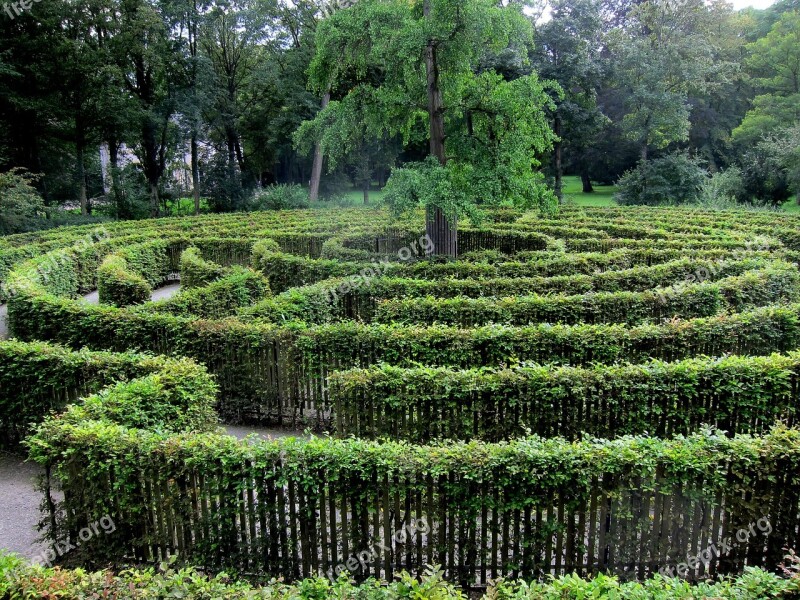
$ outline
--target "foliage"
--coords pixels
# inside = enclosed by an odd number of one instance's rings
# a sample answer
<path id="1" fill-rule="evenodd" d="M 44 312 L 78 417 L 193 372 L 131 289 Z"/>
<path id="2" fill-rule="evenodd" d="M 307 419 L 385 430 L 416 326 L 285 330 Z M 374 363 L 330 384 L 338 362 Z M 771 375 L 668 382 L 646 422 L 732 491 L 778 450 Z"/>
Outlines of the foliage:
<path id="1" fill-rule="evenodd" d="M 152 295 L 152 289 L 146 280 L 140 275 L 131 269 L 127 261 L 122 256 L 112 255 L 104 259 L 98 270 L 97 279 L 100 302 L 111 306 L 124 307 L 143 303 L 149 301 Z"/>
<path id="2" fill-rule="evenodd" d="M 733 166 L 723 171 L 716 172 L 704 180 L 699 192 L 697 203 L 705 208 L 728 209 L 737 207 L 737 205 L 747 201 L 743 175 L 738 167 Z"/>
<path id="3" fill-rule="evenodd" d="M 442 581 L 440 570 L 431 567 L 419 578 L 414 578 L 404 572 L 393 582 L 386 584 L 370 580 L 358 585 L 343 577 L 333 582 L 321 577 L 303 580 L 293 584 L 272 582 L 262 587 L 254 587 L 246 583 L 235 583 L 225 573 L 212 578 L 190 568 L 179 569 L 166 563 L 155 569 L 92 572 L 32 566 L 12 554 L 0 553 L 0 593 L 15 597 L 32 597 L 55 592 L 65 597 L 82 597 L 88 593 L 121 599 L 130 598 L 182 597 L 206 598 L 292 600 L 315 600 L 333 597 L 343 600 L 462 600 L 465 596 L 453 586 Z M 622 583 L 613 577 L 602 575 L 586 580 L 573 576 L 565 576 L 543 583 L 508 580 L 499 580 L 483 595 L 484 600 L 573 600 L 591 594 L 595 597 L 613 597 L 622 600 L 762 600 L 766 598 L 792 597 L 798 587 L 795 579 L 784 579 L 755 567 L 747 567 L 743 576 L 696 584 L 656 576 L 641 583 Z"/>
<path id="4" fill-rule="evenodd" d="M 226 270 L 224 275 L 202 287 L 185 288 L 172 298 L 154 303 L 151 307 L 146 307 L 148 312 L 164 313 L 187 317 L 192 316 L 204 319 L 219 319 L 236 314 L 237 310 L 259 302 L 271 295 L 269 283 L 262 274 L 246 268 L 235 266 Z"/>
<path id="5" fill-rule="evenodd" d="M 37 223 L 44 215 L 44 204 L 34 185 L 36 178 L 17 168 L 0 174 L 0 235 L 6 235 L 36 228 Z"/>
<path id="6" fill-rule="evenodd" d="M 660 437 L 690 433 L 702 423 L 732 433 L 759 433 L 778 420 L 796 424 L 798 415 L 793 393 L 800 377 L 800 353 L 762 357 L 700 358 L 668 363 L 655 361 L 637 364 L 578 368 L 531 365 L 508 369 L 403 368 L 383 366 L 337 373 L 331 377 L 332 408 L 337 417 L 337 435 L 373 439 L 389 438 L 424 444 L 436 439 L 479 439 L 496 442 L 525 435 L 526 430 L 545 437 L 557 436 L 579 440 L 583 435 L 610 437 L 649 433 Z M 426 410 L 443 417 L 415 421 L 412 416 Z M 715 409 L 709 413 L 706 408 L 713 401 Z"/>
<path id="7" fill-rule="evenodd" d="M 225 276 L 227 269 L 210 261 L 205 260 L 197 248 L 191 247 L 185 250 L 181 253 L 180 264 L 181 284 L 182 288 L 188 290 L 205 286 Z"/>
<path id="8" fill-rule="evenodd" d="M 401 134 L 405 146 L 426 139 L 429 114 L 415 107 L 425 106 L 427 83 L 423 58 L 428 39 L 436 42 L 435 58 L 445 109 L 447 167 L 437 165 L 435 160 L 395 171 L 391 179 L 401 179 L 390 187 L 390 204 L 398 209 L 425 204 L 442 210 L 451 217 L 471 211 L 474 204 L 513 202 L 529 207 L 553 198 L 543 187 L 540 175 L 532 169 L 539 164 L 535 154 L 548 148 L 553 139 L 542 108 L 550 102 L 535 74 L 507 80 L 495 69 L 478 70 L 485 53 L 520 52 L 531 40 L 531 29 L 516 5 L 505 7 L 486 0 L 471 0 L 467 3 L 448 0 L 432 0 L 426 17 L 421 1 L 412 2 L 365 0 L 336 13 L 317 29 L 317 52 L 310 66 L 311 82 L 319 92 L 346 90 L 341 101 L 320 114 L 318 119 L 337 131 L 351 131 L 349 120 L 357 109 L 360 127 L 376 140 Z M 320 137 L 323 127 L 314 123 L 301 130 L 300 137 Z"/>
<path id="9" fill-rule="evenodd" d="M 123 353 L 92 352 L 85 350 L 74 352 L 59 346 L 42 343 L 28 343 L 9 341 L 0 343 L 0 379 L 2 383 L 0 427 L 2 427 L 4 443 L 14 444 L 21 440 L 31 423 L 38 423 L 51 412 L 64 410 L 66 404 L 120 380 L 129 380 L 159 371 L 168 371 L 177 366 L 177 361 L 129 352 Z"/>
<path id="10" fill-rule="evenodd" d="M 618 182 L 618 190 L 613 198 L 622 205 L 659 205 L 690 204 L 698 201 L 705 179 L 705 172 L 696 160 L 690 158 L 681 152 L 661 158 L 639 163 L 636 168 L 626 173 Z"/>
<path id="11" fill-rule="evenodd" d="M 273 185 L 256 191 L 249 202 L 249 208 L 252 210 L 278 210 L 308 208 L 308 192 L 300 185 L 288 184 L 290 185 Z"/>

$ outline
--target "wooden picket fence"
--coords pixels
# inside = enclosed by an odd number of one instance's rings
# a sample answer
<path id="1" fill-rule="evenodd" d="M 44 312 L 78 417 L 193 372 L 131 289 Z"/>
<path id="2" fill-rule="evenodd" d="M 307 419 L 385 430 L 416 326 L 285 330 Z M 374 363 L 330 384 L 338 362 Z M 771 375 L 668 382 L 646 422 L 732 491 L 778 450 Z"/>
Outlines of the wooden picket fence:
<path id="1" fill-rule="evenodd" d="M 158 562 L 176 554 L 180 560 L 213 570 L 230 569 L 261 579 L 282 576 L 290 580 L 332 573 L 352 565 L 351 576 L 360 579 L 372 576 L 390 579 L 403 569 L 417 575 L 429 564 L 441 565 L 449 579 L 475 588 L 501 576 L 532 578 L 570 573 L 585 575 L 606 571 L 627 579 L 641 578 L 700 556 L 711 560 L 694 562 L 684 575 L 692 580 L 740 570 L 747 564 L 775 568 L 787 547 L 798 547 L 800 477 L 793 466 L 776 463 L 774 473 L 743 473 L 740 467 L 727 473 L 739 490 L 744 482 L 751 487 L 747 494 L 726 491 L 701 474 L 676 485 L 630 473 L 597 473 L 582 481 L 568 482 L 541 501 L 542 490 L 527 490 L 486 480 L 462 481 L 454 470 L 439 476 L 402 477 L 377 473 L 309 472 L 282 467 L 279 463 L 260 465 L 251 462 L 217 467 L 183 468 L 166 463 L 152 465 L 131 479 L 113 472 L 104 484 L 95 478 L 90 499 L 79 476 L 64 485 L 68 522 L 65 530 L 78 531 L 95 505 L 98 519 L 111 505 L 118 531 L 83 548 L 104 560 Z M 749 527 L 746 541 L 736 534 Z M 97 492 L 105 484 L 108 496 Z M 77 476 L 80 465 L 70 465 Z"/>

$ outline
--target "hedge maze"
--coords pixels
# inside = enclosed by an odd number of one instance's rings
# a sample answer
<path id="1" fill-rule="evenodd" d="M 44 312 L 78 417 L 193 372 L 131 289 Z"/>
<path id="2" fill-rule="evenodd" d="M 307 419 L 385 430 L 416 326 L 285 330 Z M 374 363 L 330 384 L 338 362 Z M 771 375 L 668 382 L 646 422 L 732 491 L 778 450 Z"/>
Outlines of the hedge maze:
<path id="1" fill-rule="evenodd" d="M 281 575 L 289 580 L 346 570 L 357 579 L 421 573 L 427 564 L 441 565 L 446 577 L 465 586 L 482 586 L 501 576 L 524 578 L 605 572 L 636 580 L 679 564 L 687 579 L 739 572 L 747 565 L 774 569 L 788 548 L 800 548 L 800 431 L 797 427 L 800 378 L 800 219 L 779 214 L 636 208 L 564 210 L 554 218 L 499 209 L 480 227 L 459 232 L 459 261 L 428 260 L 419 218 L 391 222 L 378 210 L 299 211 L 111 224 L 102 229 L 74 228 L 0 239 L 0 279 L 14 341 L 0 343 L 0 427 L 9 446 L 23 442 L 64 494 L 62 502 L 46 491 L 48 534 L 52 541 L 69 539 L 87 523 L 109 514 L 118 526 L 114 534 L 80 547 L 87 563 L 155 562 L 176 554 L 182 562 L 262 579 Z M 330 435 L 274 441 L 236 440 L 217 431 L 217 422 L 302 427 Z M 149 302 L 151 291 L 180 274 L 182 292 L 167 301 Z M 82 302 L 79 296 L 98 289 L 101 305 Z M 727 553 L 708 552 L 727 538 L 735 541 Z"/>

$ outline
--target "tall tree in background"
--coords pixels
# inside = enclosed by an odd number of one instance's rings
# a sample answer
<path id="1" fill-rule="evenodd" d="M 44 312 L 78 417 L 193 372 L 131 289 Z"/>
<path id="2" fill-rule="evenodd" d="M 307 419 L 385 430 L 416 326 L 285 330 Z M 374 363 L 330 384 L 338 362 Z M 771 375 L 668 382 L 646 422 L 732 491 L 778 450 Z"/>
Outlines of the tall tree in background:
<path id="1" fill-rule="evenodd" d="M 536 204 L 546 198 L 534 172 L 536 151 L 542 151 L 553 141 L 543 109 L 549 102 L 543 86 L 534 75 L 507 82 L 496 70 L 479 71 L 481 61 L 487 54 L 512 49 L 524 56 L 533 34 L 519 6 L 503 7 L 490 0 L 361 0 L 351 8 L 337 12 L 317 27 L 317 52 L 310 69 L 311 83 L 319 93 L 330 87 L 333 94 L 340 94 L 344 104 L 359 94 L 364 104 L 377 107 L 366 126 L 373 136 L 402 134 L 405 143 L 427 139 L 430 160 L 416 167 L 395 171 L 387 185 L 387 197 L 394 208 L 399 210 L 422 204 L 427 210 L 426 229 L 433 242 L 435 255 L 454 256 L 457 252 L 457 218 L 460 213 L 473 213 L 477 201 L 496 202 L 503 198 Z"/>
<path id="2" fill-rule="evenodd" d="M 170 43 L 166 23 L 158 9 L 146 0 L 121 0 L 118 12 L 117 34 L 113 38 L 112 52 L 117 64 L 124 74 L 126 91 L 134 99 L 136 106 L 136 127 L 138 135 L 133 144 L 147 181 L 150 201 L 150 216 L 158 216 L 160 211 L 159 183 L 166 167 L 172 139 L 170 135 L 171 121 L 176 107 L 173 69 L 180 64 L 175 49 Z"/>
<path id="3" fill-rule="evenodd" d="M 557 0 L 551 4 L 551 19 L 536 28 L 536 44 L 533 56 L 533 65 L 541 78 L 556 81 L 564 92 L 553 95 L 555 109 L 552 114 L 553 128 L 556 137 L 553 150 L 554 192 L 562 200 L 563 152 L 565 146 L 571 147 L 576 157 L 582 180 L 584 192 L 592 192 L 588 165 L 581 155 L 594 141 L 608 121 L 597 105 L 597 91 L 601 85 L 604 72 L 600 53 L 602 49 L 602 34 L 601 3 L 596 0 Z"/>
<path id="4" fill-rule="evenodd" d="M 740 126 L 733 132 L 735 141 L 743 147 L 750 147 L 766 135 L 800 120 L 800 12 L 791 11 L 783 14 L 766 36 L 747 46 L 751 56 L 747 59 L 747 67 L 752 76 L 753 83 L 759 92 L 753 102 L 753 107 L 747 114 Z"/>
<path id="5" fill-rule="evenodd" d="M 713 83 L 723 81 L 730 73 L 727 65 L 715 64 L 713 41 L 708 29 L 709 14 L 703 0 L 688 0 L 680 2 L 647 2 L 637 5 L 631 12 L 631 25 L 614 31 L 614 49 L 618 56 L 620 84 L 626 92 L 626 112 L 623 123 L 627 136 L 639 145 L 642 159 L 646 161 L 651 149 L 663 149 L 673 143 L 686 141 L 689 137 L 690 115 L 689 94 L 693 91 L 703 90 Z"/>

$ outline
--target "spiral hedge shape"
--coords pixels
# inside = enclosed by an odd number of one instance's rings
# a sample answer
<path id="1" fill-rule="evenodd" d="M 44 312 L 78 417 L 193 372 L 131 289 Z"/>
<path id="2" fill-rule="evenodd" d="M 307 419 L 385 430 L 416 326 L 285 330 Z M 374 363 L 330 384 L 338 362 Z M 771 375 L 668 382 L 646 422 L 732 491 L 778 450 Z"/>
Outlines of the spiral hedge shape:
<path id="1" fill-rule="evenodd" d="M 441 563 L 447 576 L 466 585 L 483 585 L 493 577 L 610 571 L 636 579 L 692 556 L 748 525 L 768 518 L 770 531 L 685 570 L 688 577 L 778 564 L 784 547 L 797 546 L 800 521 L 800 433 L 795 429 L 800 371 L 800 220 L 788 215 L 667 209 L 564 209 L 554 218 L 505 210 L 491 212 L 482 227 L 460 231 L 460 259 L 449 262 L 426 260 L 420 214 L 393 223 L 380 210 L 296 211 L 110 224 L 103 229 L 75 228 L 0 239 L 0 278 L 15 342 L 0 343 L 0 379 L 24 393 L 3 395 L 0 425 L 19 439 L 34 421 L 44 421 L 26 443 L 64 489 L 64 504 L 52 502 L 49 536 L 66 540 L 89 519 L 112 513 L 120 524 L 113 538 L 81 547 L 88 561 L 159 560 L 173 554 L 198 566 L 294 579 L 343 567 L 362 578 Z M 223 422 L 303 425 L 330 432 L 333 438 L 242 443 L 216 432 L 212 403 Z M 182 291 L 168 301 L 148 302 L 150 291 L 180 274 Z M 101 305 L 82 302 L 80 295 L 99 288 Z M 85 396 L 58 417 L 45 416 Z M 46 363 L 47 378 L 30 375 Z"/>

